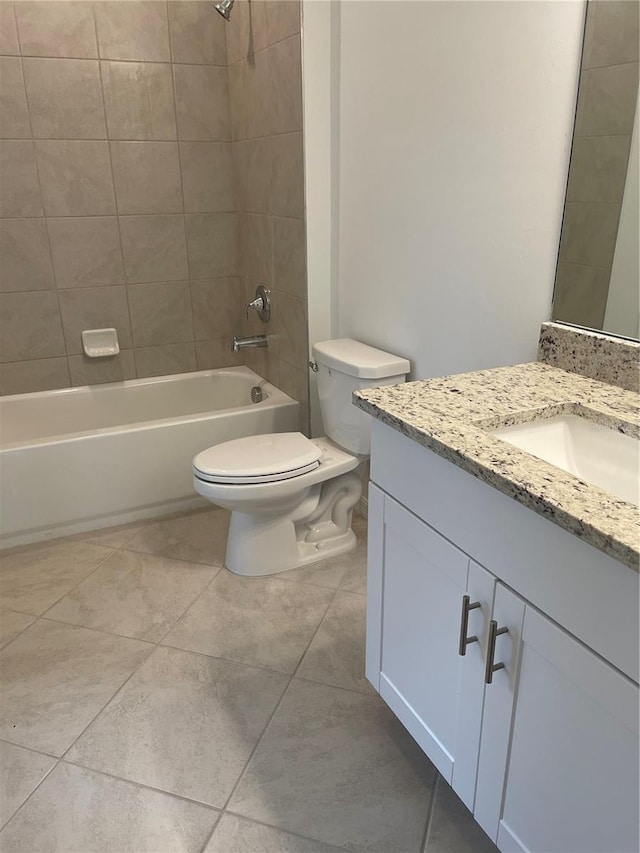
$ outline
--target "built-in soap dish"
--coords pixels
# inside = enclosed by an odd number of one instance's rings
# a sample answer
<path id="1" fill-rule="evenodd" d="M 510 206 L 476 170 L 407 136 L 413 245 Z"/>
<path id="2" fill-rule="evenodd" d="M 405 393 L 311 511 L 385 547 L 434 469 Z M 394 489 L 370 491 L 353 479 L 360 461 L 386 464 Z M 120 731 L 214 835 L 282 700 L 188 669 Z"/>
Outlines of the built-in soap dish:
<path id="1" fill-rule="evenodd" d="M 115 356 L 120 352 L 116 329 L 114 328 L 86 330 L 82 332 L 83 351 L 89 358 L 99 358 Z"/>

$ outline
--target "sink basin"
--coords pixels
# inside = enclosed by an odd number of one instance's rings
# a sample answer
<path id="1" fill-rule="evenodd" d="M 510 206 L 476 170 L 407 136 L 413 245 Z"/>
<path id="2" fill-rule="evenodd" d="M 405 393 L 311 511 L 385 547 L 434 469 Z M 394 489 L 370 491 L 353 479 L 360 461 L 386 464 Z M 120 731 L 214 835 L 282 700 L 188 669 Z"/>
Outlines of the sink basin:
<path id="1" fill-rule="evenodd" d="M 517 425 L 497 428 L 489 430 L 492 435 L 568 472 L 573 475 L 608 492 L 625 501 L 638 504 L 640 493 L 640 442 L 635 438 L 608 428 L 576 415 L 562 415 L 548 419 Z"/>

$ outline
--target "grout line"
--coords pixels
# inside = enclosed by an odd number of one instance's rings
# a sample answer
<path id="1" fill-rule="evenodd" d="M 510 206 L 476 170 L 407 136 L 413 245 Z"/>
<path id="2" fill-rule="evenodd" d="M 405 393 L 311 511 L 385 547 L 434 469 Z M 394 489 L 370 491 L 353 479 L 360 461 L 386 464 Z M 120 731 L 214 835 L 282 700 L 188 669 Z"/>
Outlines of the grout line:
<path id="1" fill-rule="evenodd" d="M 122 236 L 120 225 L 120 217 L 117 191 L 113 166 L 113 161 L 111 145 L 112 141 L 108 121 L 103 74 L 103 66 L 101 54 L 95 6 L 92 2 L 92 16 L 96 41 L 97 57 L 103 113 L 112 188 L 115 208 L 116 224 L 118 235 L 118 242 L 120 253 L 120 258 L 122 265 L 124 292 L 127 308 L 127 315 L 129 326 L 130 346 L 125 349 L 131 349 L 133 361 L 133 375 L 138 378 L 137 362 L 135 348 L 134 334 L 129 297 L 128 280 L 125 263 Z"/>
<path id="2" fill-rule="evenodd" d="M 320 620 L 317 627 L 303 652 L 300 656 L 298 663 L 294 672 L 290 677 L 274 710 L 267 721 L 250 754 L 223 807 L 225 812 L 236 790 L 239 786 L 244 776 L 253 757 L 256 752 L 269 728 L 272 721 L 280 708 L 285 697 L 289 690 L 298 669 L 301 663 L 314 640 L 317 634 L 329 608 L 333 602 L 335 595 L 335 590 L 333 595 L 330 599 Z"/>
<path id="3" fill-rule="evenodd" d="M 39 619 L 43 618 L 47 618 L 46 614 L 62 600 L 67 595 L 73 591 L 85 581 L 94 574 L 110 559 L 116 554 L 119 549 L 109 548 L 106 546 L 97 546 L 90 543 L 93 547 L 108 548 L 109 553 L 100 560 L 96 566 L 85 575 L 75 584 L 61 595 L 57 600 L 38 616 Z M 68 543 L 59 543 L 62 544 L 71 544 L 70 542 Z"/>
<path id="4" fill-rule="evenodd" d="M 55 762 L 51 768 L 47 771 L 43 777 L 18 807 L 4 823 L 0 824 L 0 829 L 4 829 L 13 819 L 27 804 L 35 793 L 60 763 L 60 759 L 53 757 L 55 758 Z M 21 746 L 17 744 L 11 744 L 14 746 Z M 38 754 L 45 755 L 43 752 Z M 34 752 L 36 751 L 32 750 L 30 751 Z"/>
<path id="5" fill-rule="evenodd" d="M 95 723 L 133 677 L 147 661 L 151 655 L 157 648 L 157 644 L 148 644 L 151 648 L 146 655 L 142 657 L 138 665 L 136 665 L 132 671 L 113 694 L 97 712 L 94 716 L 80 732 L 64 751 L 60 757 L 61 761 L 66 756 L 90 727 Z M 98 630 L 96 629 L 86 629 L 89 630 Z M 105 632 L 98 632 L 104 634 Z"/>
<path id="6" fill-rule="evenodd" d="M 427 853 L 429 833 L 431 828 L 437 795 L 440 784 L 441 777 L 440 773 L 436 770 L 436 777 L 431 792 L 430 802 L 429 805 L 421 849 L 421 853 Z"/>
<path id="7" fill-rule="evenodd" d="M 10 640 L 6 643 L 0 648 L 0 653 L 6 649 L 27 631 L 31 627 L 38 621 L 40 617 L 29 614 L 23 613 L 20 611 L 13 611 L 19 613 L 22 615 L 28 616 L 32 618 L 32 621 L 20 631 Z"/>
<path id="8" fill-rule="evenodd" d="M 99 44 L 97 47 L 98 56 L 72 56 L 21 54 L 24 58 L 31 59 L 43 59 L 81 61 L 101 61 L 134 65 L 136 64 L 155 65 L 169 65 L 171 61 L 163 60 L 135 59 L 124 59 L 100 55 Z M 175 64 L 193 66 L 204 67 L 227 68 L 227 64 L 218 64 L 210 62 L 188 62 L 182 61 Z M 0 56 L 14 56 L 14 54 L 0 54 Z"/>
<path id="9" fill-rule="evenodd" d="M 48 217 L 45 205 L 39 163 L 37 155 L 32 122 L 32 112 L 31 101 L 27 90 L 20 36 L 15 8 L 13 3 L 13 10 L 18 41 L 19 59 L 22 82 L 22 90 L 24 95 L 31 138 L 31 148 L 38 184 L 42 213 L 43 222 L 47 239 L 48 251 L 52 274 L 60 327 L 64 352 L 54 357 L 65 358 L 67 387 L 71 385 L 71 373 L 68 349 L 62 313 L 58 283 L 58 278 L 55 267 L 48 221 Z M 51 292 L 51 287 L 45 292 Z M 24 359 L 29 362 L 32 359 Z"/>
<path id="10" fill-rule="evenodd" d="M 331 850 L 352 850 L 352 848 L 348 848 L 341 845 L 336 845 L 310 836 L 306 836 L 294 831 L 254 818 L 233 811 L 227 810 L 221 815 L 223 816 L 226 814 L 249 822 L 285 833 L 306 841 L 310 841 L 316 844 L 322 844 L 326 846 Z"/>
<path id="11" fill-rule="evenodd" d="M 17 744 L 9 740 L 4 737 L 0 738 L 0 743 L 4 743 L 17 748 L 22 749 L 40 756 L 43 756 L 58 761 L 59 757 L 52 753 L 49 753 L 41 750 L 37 750 L 31 747 L 25 746 L 21 744 Z"/>
<path id="12" fill-rule="evenodd" d="M 228 61 L 226 67 L 230 68 L 243 62 L 248 62 L 250 56 L 252 58 L 269 50 L 276 46 L 280 45 L 287 41 L 297 38 L 301 38 L 301 30 L 298 30 L 294 33 L 292 33 L 282 38 L 270 43 L 256 51 L 252 51 L 248 54 L 230 63 Z"/>
<path id="13" fill-rule="evenodd" d="M 152 791 L 158 793 L 211 810 L 218 811 L 221 817 L 222 813 L 220 807 L 160 788 L 124 777 L 87 765 L 62 757 L 59 762 L 117 780 L 126 784 Z"/>

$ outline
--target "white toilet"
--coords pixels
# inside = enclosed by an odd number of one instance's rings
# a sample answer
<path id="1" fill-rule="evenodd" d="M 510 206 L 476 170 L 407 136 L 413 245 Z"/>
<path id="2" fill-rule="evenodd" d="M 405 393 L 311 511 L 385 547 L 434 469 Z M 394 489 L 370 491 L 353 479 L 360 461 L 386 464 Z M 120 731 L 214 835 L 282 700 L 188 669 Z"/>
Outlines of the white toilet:
<path id="1" fill-rule="evenodd" d="M 313 347 L 322 417 L 327 437 L 310 439 L 299 433 L 266 434 L 241 438 L 216 445 L 198 454 L 193 461 L 194 487 L 199 494 L 216 504 L 232 511 L 225 560 L 227 568 L 242 576 L 263 576 L 310 564 L 355 549 L 356 538 L 351 528 L 352 511 L 361 497 L 361 478 L 353 471 L 370 453 L 370 417 L 352 405 L 352 392 L 363 388 L 404 382 L 411 365 L 408 361 L 350 339 L 320 342 Z"/>

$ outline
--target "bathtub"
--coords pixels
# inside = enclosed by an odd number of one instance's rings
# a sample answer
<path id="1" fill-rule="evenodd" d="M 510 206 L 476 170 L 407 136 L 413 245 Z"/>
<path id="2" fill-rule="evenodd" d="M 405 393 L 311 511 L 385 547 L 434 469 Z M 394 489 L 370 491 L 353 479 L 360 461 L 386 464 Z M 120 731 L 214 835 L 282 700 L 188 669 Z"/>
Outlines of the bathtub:
<path id="1" fill-rule="evenodd" d="M 0 548 L 6 548 L 207 504 L 193 492 L 191 466 L 193 455 L 210 446 L 232 438 L 263 433 L 299 430 L 299 404 L 245 366 L 118 382 L 109 384 L 0 397 Z M 252 404 L 251 387 L 261 386 L 264 400 Z"/>

